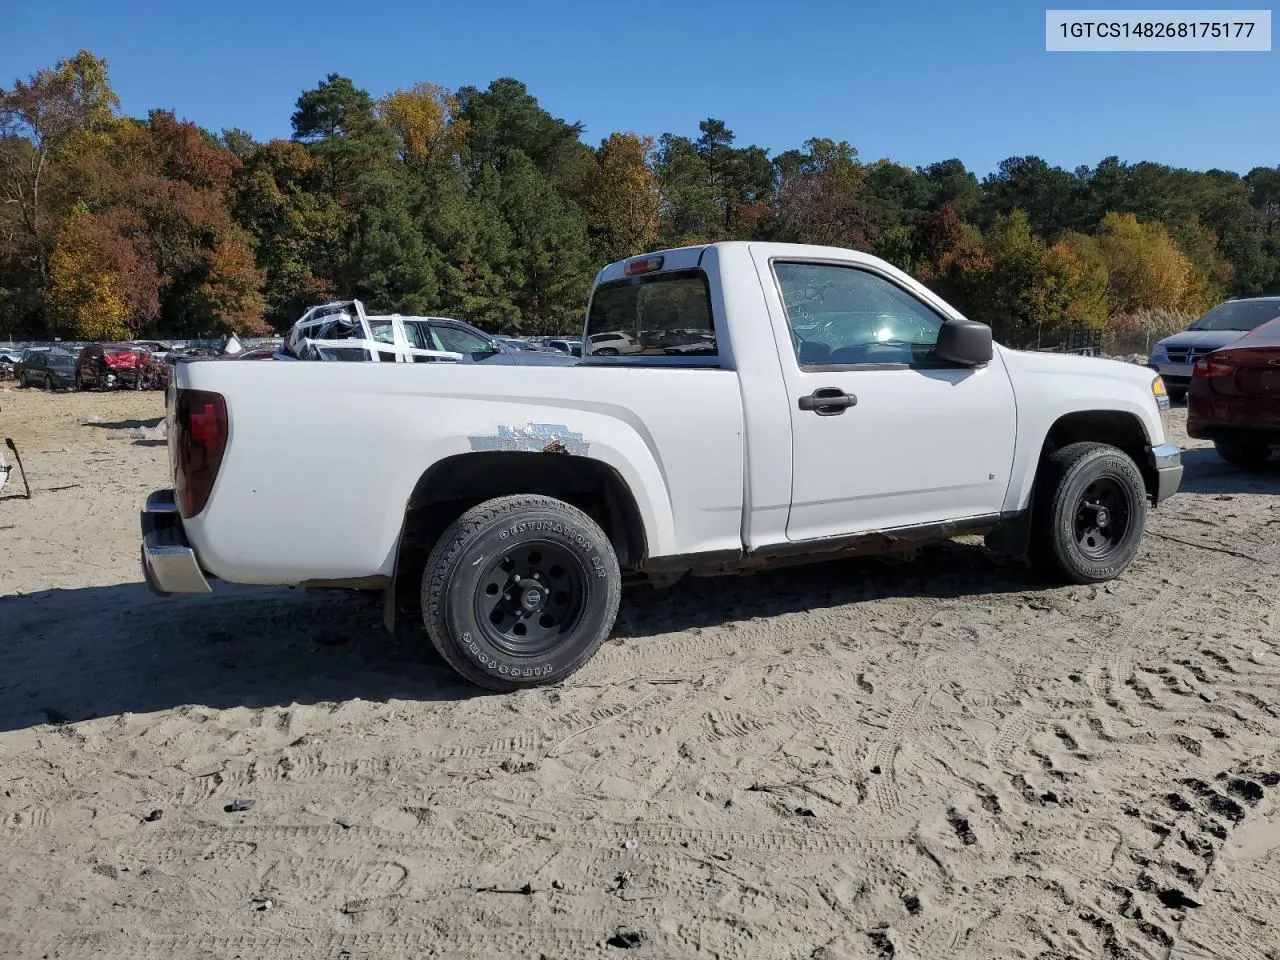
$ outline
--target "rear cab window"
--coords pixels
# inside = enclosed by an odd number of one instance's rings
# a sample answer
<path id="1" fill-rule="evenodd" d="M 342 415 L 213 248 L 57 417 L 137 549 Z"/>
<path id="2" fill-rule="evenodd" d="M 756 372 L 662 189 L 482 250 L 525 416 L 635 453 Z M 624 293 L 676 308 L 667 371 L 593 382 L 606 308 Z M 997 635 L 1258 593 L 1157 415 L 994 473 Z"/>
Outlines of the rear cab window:
<path id="1" fill-rule="evenodd" d="M 632 277 L 600 283 L 592 294 L 587 321 L 587 335 L 582 351 L 584 356 L 655 357 L 691 357 L 714 361 L 719 354 L 711 306 L 709 285 L 705 272 L 699 268 Z"/>

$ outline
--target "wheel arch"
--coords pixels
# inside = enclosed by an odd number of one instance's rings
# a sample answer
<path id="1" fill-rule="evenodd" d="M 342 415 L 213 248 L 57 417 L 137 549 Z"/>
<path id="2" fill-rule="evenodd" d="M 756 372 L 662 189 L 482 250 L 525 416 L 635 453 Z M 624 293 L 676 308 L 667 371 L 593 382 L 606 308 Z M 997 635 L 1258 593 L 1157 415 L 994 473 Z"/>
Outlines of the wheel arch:
<path id="1" fill-rule="evenodd" d="M 1142 476 L 1148 496 L 1154 498 L 1158 485 L 1158 477 L 1148 455 L 1151 444 L 1142 420 L 1134 413 L 1118 410 L 1089 410 L 1064 413 L 1051 425 L 1042 444 L 1037 463 L 1037 471 L 1054 451 L 1073 443 L 1087 441 L 1109 444 L 1125 452 L 1134 462 Z"/>
<path id="2" fill-rule="evenodd" d="M 485 451 L 455 454 L 439 460 L 421 473 L 409 496 L 397 545 L 393 586 L 396 606 L 417 597 L 417 583 L 432 547 L 445 528 L 472 506 L 497 497 L 520 494 L 550 496 L 577 507 L 599 524 L 608 537 L 623 571 L 641 568 L 651 546 L 638 501 L 624 478 L 614 467 L 598 459 L 554 453 L 514 451 Z M 394 610 L 388 609 L 385 617 L 394 617 Z"/>
<path id="3" fill-rule="evenodd" d="M 1091 409 L 1071 411 L 1060 414 L 1048 427 L 1036 455 L 1032 476 L 1026 491 L 1025 501 L 1019 507 L 1007 509 L 997 532 L 987 537 L 987 546 L 997 552 L 1016 556 L 1025 554 L 1029 548 L 1032 534 L 1032 519 L 1036 506 L 1036 486 L 1047 459 L 1055 451 L 1076 442 L 1089 441 L 1111 444 L 1127 454 L 1135 461 L 1149 497 L 1154 497 L 1158 487 L 1158 478 L 1147 454 L 1151 442 L 1141 418 L 1134 413 L 1121 410 Z"/>

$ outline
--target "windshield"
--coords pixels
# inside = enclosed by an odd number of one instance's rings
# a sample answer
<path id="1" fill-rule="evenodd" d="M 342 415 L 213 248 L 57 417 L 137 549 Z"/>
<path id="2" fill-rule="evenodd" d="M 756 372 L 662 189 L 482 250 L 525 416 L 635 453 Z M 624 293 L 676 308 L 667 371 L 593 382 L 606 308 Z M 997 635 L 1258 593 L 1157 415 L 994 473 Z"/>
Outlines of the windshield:
<path id="1" fill-rule="evenodd" d="M 718 353 L 706 276 L 701 270 L 688 270 L 609 282 L 597 287 L 592 297 L 587 322 L 588 339 L 583 351 L 594 355 L 673 355 L 714 356 Z"/>
<path id="2" fill-rule="evenodd" d="M 1248 331 L 1280 315 L 1280 298 L 1270 300 L 1251 300 L 1229 301 L 1218 305 L 1199 318 L 1189 329 L 1195 331 Z"/>
<path id="3" fill-rule="evenodd" d="M 72 367 L 75 359 L 69 355 L 49 355 L 48 362 L 51 367 Z"/>

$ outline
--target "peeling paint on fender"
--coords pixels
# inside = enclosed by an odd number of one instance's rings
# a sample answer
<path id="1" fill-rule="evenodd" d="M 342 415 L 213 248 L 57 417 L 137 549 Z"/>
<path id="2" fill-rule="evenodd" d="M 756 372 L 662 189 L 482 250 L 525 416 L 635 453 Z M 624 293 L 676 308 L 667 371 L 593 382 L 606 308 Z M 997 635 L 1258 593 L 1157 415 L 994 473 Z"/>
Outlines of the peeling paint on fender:
<path id="1" fill-rule="evenodd" d="M 468 438 L 473 452 L 531 452 L 585 456 L 590 446 L 584 441 L 581 434 L 572 431 L 564 424 L 540 424 L 530 423 L 524 426 L 499 426 L 496 436 L 475 436 Z"/>

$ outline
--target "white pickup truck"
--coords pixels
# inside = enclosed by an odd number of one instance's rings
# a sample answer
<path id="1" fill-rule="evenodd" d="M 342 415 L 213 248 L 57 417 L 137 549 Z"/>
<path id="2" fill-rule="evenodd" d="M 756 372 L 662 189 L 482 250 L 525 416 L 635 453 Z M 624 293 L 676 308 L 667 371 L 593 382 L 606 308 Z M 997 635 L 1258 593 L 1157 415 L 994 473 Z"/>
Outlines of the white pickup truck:
<path id="1" fill-rule="evenodd" d="M 854 553 L 895 551 L 962 534 L 984 534 L 989 548 L 1029 559 L 1060 582 L 1099 582 L 1120 575 L 1139 548 L 1149 507 L 1176 493 L 1182 474 L 1180 450 L 1166 439 L 1168 400 L 1160 377 L 1145 367 L 1107 360 L 1009 350 L 905 273 L 874 257 L 837 247 L 731 242 L 666 250 L 610 264 L 597 277 L 586 314 L 584 344 L 607 332 L 626 338 L 635 348 L 565 367 L 181 361 L 167 394 L 173 489 L 152 493 L 142 513 L 142 566 L 148 586 L 159 594 L 210 592 L 210 581 L 382 590 L 388 626 L 406 606 L 420 616 L 436 649 L 460 675 L 499 691 L 560 681 L 583 665 L 612 631 L 624 578 L 729 573 Z"/>

